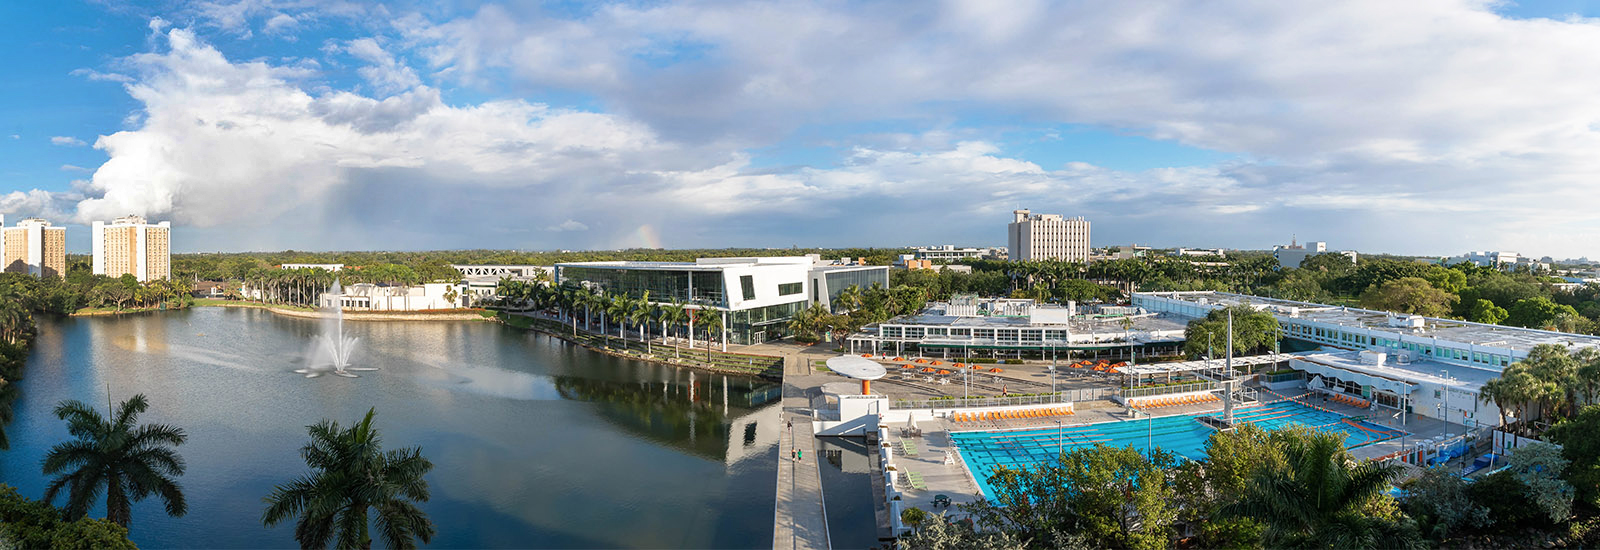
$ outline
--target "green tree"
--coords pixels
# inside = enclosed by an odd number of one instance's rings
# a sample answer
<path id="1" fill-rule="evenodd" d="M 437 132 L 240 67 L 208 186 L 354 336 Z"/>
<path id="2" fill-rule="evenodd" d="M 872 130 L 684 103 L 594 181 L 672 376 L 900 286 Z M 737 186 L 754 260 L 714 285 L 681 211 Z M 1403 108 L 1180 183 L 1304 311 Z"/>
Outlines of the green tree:
<path id="1" fill-rule="evenodd" d="M 376 411 L 369 409 L 363 420 L 344 430 L 337 422 L 326 420 L 307 428 L 312 440 L 301 449 L 301 454 L 313 472 L 289 483 L 277 486 L 265 500 L 268 505 L 261 518 L 264 526 L 274 526 L 292 517 L 297 517 L 295 539 L 304 548 L 326 547 L 329 541 L 336 539 L 336 546 L 341 549 L 370 548 L 372 543 L 369 524 L 374 525 L 385 545 L 391 548 L 416 548 L 416 539 L 427 544 L 435 533 L 434 525 L 414 503 L 429 500 L 428 484 L 424 477 L 434 466 L 422 456 L 419 447 L 383 451 L 379 431 L 371 424 Z M 377 514 L 369 519 L 369 511 Z"/>
<path id="2" fill-rule="evenodd" d="M 1392 502 L 1384 492 L 1400 468 L 1390 463 L 1368 462 L 1354 463 L 1344 446 L 1344 438 L 1338 434 L 1304 432 L 1298 437 L 1288 438 L 1282 442 L 1284 463 L 1266 463 L 1254 471 L 1237 500 L 1222 507 L 1224 517 L 1249 518 L 1262 522 L 1266 528 L 1265 544 L 1269 547 L 1391 548 L 1418 546 L 1415 533 L 1407 533 L 1404 518 L 1373 512 L 1383 511 L 1385 498 Z"/>
<path id="3" fill-rule="evenodd" d="M 1037 547 L 1047 547 L 1055 541 L 1080 537 L 1087 546 L 1101 548 L 1165 548 L 1178 510 L 1173 501 L 1174 488 L 1165 470 L 1175 466 L 1173 455 L 1157 450 L 1149 457 L 1131 448 L 1097 446 L 1075 449 L 1063 454 L 1062 460 L 1021 470 L 1000 468 L 987 480 L 995 492 L 994 506 L 975 508 L 972 512 L 978 526 L 990 529 L 1006 528 Z"/>
<path id="4" fill-rule="evenodd" d="M 1361 305 L 1366 308 L 1393 312 L 1431 316 L 1444 316 L 1449 314 L 1456 297 L 1448 292 L 1435 287 L 1422 278 L 1412 277 L 1391 280 L 1368 287 L 1361 295 Z"/>
<path id="5" fill-rule="evenodd" d="M 1281 328 L 1275 316 L 1270 313 L 1257 310 L 1247 305 L 1238 305 L 1223 309 L 1212 310 L 1206 317 L 1189 322 L 1185 332 L 1184 350 L 1191 357 L 1197 358 L 1206 355 L 1209 346 L 1218 356 L 1226 351 L 1228 330 L 1227 317 L 1230 311 L 1233 316 L 1233 347 L 1235 355 L 1246 355 L 1250 353 L 1273 350 L 1281 332 Z"/>
<path id="6" fill-rule="evenodd" d="M 1424 531 L 1436 540 L 1444 540 L 1452 533 L 1464 528 L 1482 528 L 1494 523 L 1487 508 L 1475 501 L 1469 493 L 1467 481 L 1452 470 L 1442 466 L 1427 469 L 1422 476 L 1403 485 L 1407 495 L 1402 502 L 1402 509 L 1411 517 L 1417 520 Z"/>
<path id="7" fill-rule="evenodd" d="M 1526 487 L 1528 498 L 1546 513 L 1551 522 L 1563 522 L 1570 516 L 1575 488 L 1562 477 L 1569 463 L 1562 455 L 1562 451 L 1551 445 L 1540 443 L 1534 443 L 1511 450 L 1508 471 Z"/>
<path id="8" fill-rule="evenodd" d="M 1490 324 L 1499 324 L 1505 321 L 1509 315 L 1507 311 L 1488 300 L 1479 298 L 1475 300 L 1468 312 L 1467 319 L 1474 322 Z"/>
<path id="9" fill-rule="evenodd" d="M 908 523 L 913 529 L 912 533 L 898 539 L 898 547 L 910 550 L 1022 550 L 1029 546 L 1018 538 L 1012 533 L 1004 530 L 979 532 L 973 526 L 972 522 L 967 520 L 953 521 L 943 514 L 937 515 L 922 513 L 915 516 L 917 521 Z M 1051 547 L 1065 550 L 1072 550 L 1073 546 L 1057 544 Z M 912 507 L 904 512 L 923 511 Z"/>
<path id="10" fill-rule="evenodd" d="M 1440 266 L 1433 266 L 1421 276 L 1430 284 L 1439 289 L 1452 294 L 1458 294 L 1466 287 L 1467 281 L 1465 274 L 1461 271 Z"/>
<path id="11" fill-rule="evenodd" d="M 173 448 L 184 443 L 187 437 L 181 428 L 160 424 L 137 424 L 138 416 L 149 408 L 146 398 L 140 393 L 120 404 L 107 419 L 86 404 L 75 400 L 65 401 L 57 405 L 53 413 L 68 424 L 68 431 L 76 439 L 55 445 L 44 458 L 42 468 L 44 475 L 55 476 L 42 497 L 45 502 L 53 502 L 62 489 L 67 489 L 66 515 L 72 519 L 84 517 L 103 489 L 108 520 L 126 528 L 131 520 L 131 503 L 155 494 L 163 501 L 168 514 L 175 517 L 184 515 L 187 509 L 185 496 L 175 478 L 185 473 L 185 463 Z"/>
<path id="12" fill-rule="evenodd" d="M 1589 405 L 1581 410 L 1575 417 L 1561 421 L 1545 433 L 1547 439 L 1561 446 L 1561 456 L 1569 461 L 1567 478 L 1576 490 L 1576 498 L 1591 504 L 1600 503 L 1600 437 L 1595 436 L 1600 433 L 1600 405 Z"/>
<path id="13" fill-rule="evenodd" d="M 1509 314 L 1505 322 L 1507 325 L 1531 328 L 1546 328 L 1561 314 L 1578 315 L 1575 309 L 1568 305 L 1558 304 L 1543 296 L 1519 300 L 1508 309 Z"/>
<path id="14" fill-rule="evenodd" d="M 81 518 L 69 520 L 62 511 L 46 503 L 24 498 L 12 487 L 0 483 L 0 545 L 9 548 L 50 548 L 60 550 L 132 550 L 136 546 L 127 538 L 128 532 L 125 527 L 104 519 Z"/>

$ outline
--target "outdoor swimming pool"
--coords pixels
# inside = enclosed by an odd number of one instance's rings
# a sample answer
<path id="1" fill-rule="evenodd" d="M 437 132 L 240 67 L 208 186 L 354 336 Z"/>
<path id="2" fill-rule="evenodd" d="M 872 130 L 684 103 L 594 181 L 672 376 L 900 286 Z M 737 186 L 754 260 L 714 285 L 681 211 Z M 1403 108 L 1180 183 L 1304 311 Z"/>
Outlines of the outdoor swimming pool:
<path id="1" fill-rule="evenodd" d="M 952 438 L 985 496 L 993 495 L 987 479 L 997 467 L 1003 466 L 1015 469 L 1029 467 L 1053 459 L 1062 451 L 1099 444 L 1145 450 L 1153 446 L 1192 460 L 1204 459 L 1206 442 L 1214 430 L 1197 419 L 1202 416 L 1220 417 L 1221 412 L 1196 415 L 1177 415 L 1125 421 L 1023 430 L 952 433 Z M 1339 432 L 1345 435 L 1347 448 L 1353 448 L 1379 441 L 1400 437 L 1404 432 L 1286 401 L 1272 404 L 1235 409 L 1235 424 L 1254 424 L 1268 430 L 1277 430 L 1296 425 L 1303 425 L 1327 432 Z"/>

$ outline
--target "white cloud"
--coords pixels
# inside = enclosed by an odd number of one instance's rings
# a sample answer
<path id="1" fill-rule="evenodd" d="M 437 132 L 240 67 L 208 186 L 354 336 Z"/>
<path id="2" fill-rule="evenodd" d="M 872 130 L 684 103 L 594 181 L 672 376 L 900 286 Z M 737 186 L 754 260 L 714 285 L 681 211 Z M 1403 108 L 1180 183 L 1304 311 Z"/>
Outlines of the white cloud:
<path id="1" fill-rule="evenodd" d="M 559 224 L 545 227 L 545 231 L 558 232 L 588 231 L 590 227 L 585 224 L 574 220 L 569 219 Z"/>
<path id="2" fill-rule="evenodd" d="M 113 73 L 102 72 L 86 68 L 81 68 L 71 71 L 69 74 L 86 78 L 93 81 L 107 81 L 123 83 L 129 82 L 133 79 L 125 75 Z"/>
<path id="3" fill-rule="evenodd" d="M 392 93 L 410 89 L 421 85 L 421 81 L 412 68 L 403 64 L 381 46 L 374 38 L 362 38 L 347 42 L 343 50 L 356 58 L 366 61 L 369 65 L 358 69 L 358 73 L 380 92 Z"/>
<path id="4" fill-rule="evenodd" d="M 64 164 L 60 166 L 60 170 L 64 171 L 75 172 L 90 172 L 91 170 L 83 167 L 70 164 Z"/>
<path id="5" fill-rule="evenodd" d="M 64 146 L 85 146 L 87 143 L 77 138 L 68 136 L 54 136 L 49 139 L 53 145 Z"/>

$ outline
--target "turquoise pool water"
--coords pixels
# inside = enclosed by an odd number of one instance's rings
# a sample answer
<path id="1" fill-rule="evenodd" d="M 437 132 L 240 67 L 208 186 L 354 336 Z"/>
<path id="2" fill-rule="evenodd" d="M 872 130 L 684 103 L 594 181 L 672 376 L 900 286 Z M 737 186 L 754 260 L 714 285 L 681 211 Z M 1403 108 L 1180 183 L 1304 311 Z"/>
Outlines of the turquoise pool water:
<path id="1" fill-rule="evenodd" d="M 1202 416 L 1220 416 L 1221 412 L 1197 415 L 1180 415 L 1115 422 L 1024 430 L 955 433 L 951 436 L 984 494 L 993 495 L 987 479 L 997 467 L 1003 466 L 1015 469 L 1029 467 L 1056 458 L 1058 452 L 1097 444 L 1146 450 L 1152 446 L 1193 460 L 1204 459 L 1206 442 L 1214 430 L 1197 419 Z M 1279 403 L 1235 409 L 1235 424 L 1254 424 L 1268 430 L 1276 430 L 1301 424 L 1322 431 L 1344 433 L 1348 449 L 1380 441 L 1400 437 L 1403 432 L 1292 402 Z"/>

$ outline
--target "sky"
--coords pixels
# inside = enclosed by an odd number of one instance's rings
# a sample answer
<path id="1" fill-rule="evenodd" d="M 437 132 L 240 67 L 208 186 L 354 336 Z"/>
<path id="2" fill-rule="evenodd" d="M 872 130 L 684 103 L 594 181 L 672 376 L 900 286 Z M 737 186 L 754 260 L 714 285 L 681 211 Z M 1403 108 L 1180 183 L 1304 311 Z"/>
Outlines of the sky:
<path id="1" fill-rule="evenodd" d="M 69 252 L 88 252 L 87 222 L 132 214 L 173 222 L 176 251 L 687 248 L 692 247 L 1002 246 L 1013 208 L 1088 218 L 1093 224 L 1093 243 L 1264 249 L 1296 238 L 1359 251 L 1428 255 L 1499 249 L 1559 258 L 1600 254 L 1600 1 L 1500 2 L 1459 0 L 1284 2 L 1210 0 L 1131 2 L 858 1 L 364 2 L 356 0 L 64 1 L 0 3 L 0 212 L 11 222 L 35 215 L 69 226 Z"/>

